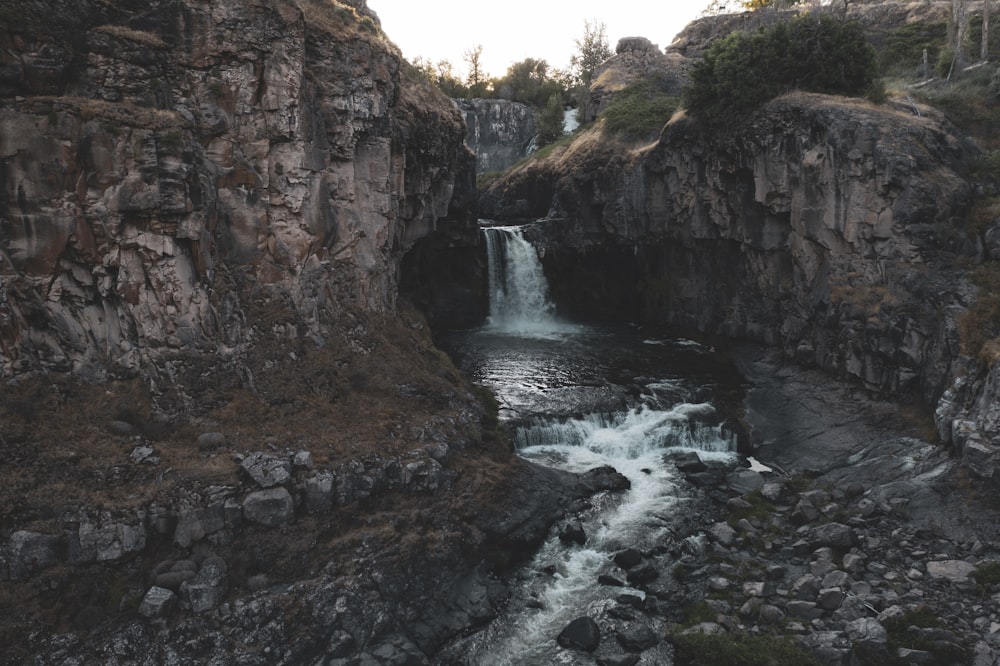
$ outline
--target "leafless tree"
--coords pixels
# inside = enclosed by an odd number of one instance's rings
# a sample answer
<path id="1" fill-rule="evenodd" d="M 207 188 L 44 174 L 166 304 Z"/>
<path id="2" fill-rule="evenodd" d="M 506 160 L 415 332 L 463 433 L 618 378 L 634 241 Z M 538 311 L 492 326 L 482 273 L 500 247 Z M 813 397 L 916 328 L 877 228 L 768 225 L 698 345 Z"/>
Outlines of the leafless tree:
<path id="1" fill-rule="evenodd" d="M 952 0 L 952 5 L 953 13 L 952 17 L 953 23 L 953 58 L 951 68 L 948 76 L 949 80 L 956 72 L 961 72 L 965 65 L 965 55 L 964 51 L 968 26 L 968 12 L 967 10 L 968 0 Z"/>
<path id="2" fill-rule="evenodd" d="M 983 0 L 982 21 L 982 33 L 980 59 L 984 62 L 988 61 L 989 53 L 989 23 L 991 10 L 989 0 Z"/>
<path id="3" fill-rule="evenodd" d="M 483 49 L 482 45 L 476 45 L 476 46 L 466 50 L 462 56 L 467 65 L 467 85 L 474 86 L 481 83 L 485 80 L 485 75 L 483 71 L 481 62 Z"/>

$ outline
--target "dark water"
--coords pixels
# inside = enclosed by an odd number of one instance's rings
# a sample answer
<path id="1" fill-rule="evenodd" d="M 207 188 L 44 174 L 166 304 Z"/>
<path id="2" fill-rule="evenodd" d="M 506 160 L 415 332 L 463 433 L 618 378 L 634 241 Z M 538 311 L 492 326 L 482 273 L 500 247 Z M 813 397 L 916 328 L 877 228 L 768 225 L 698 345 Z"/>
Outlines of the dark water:
<path id="1" fill-rule="evenodd" d="M 727 420 L 727 406 L 737 401 L 742 389 L 740 377 L 712 349 L 696 342 L 627 326 L 592 326 L 559 321 L 550 307 L 523 308 L 507 302 L 508 319 L 495 307 L 492 321 L 480 330 L 451 333 L 441 341 L 469 378 L 494 390 L 501 404 L 501 418 L 516 439 L 519 455 L 538 463 L 575 472 L 609 464 L 630 479 L 632 486 L 627 492 L 594 498 L 593 507 L 580 516 L 588 540 L 583 546 L 566 545 L 553 536 L 518 577 L 519 584 L 505 612 L 484 630 L 455 643 L 440 657 L 447 663 L 488 664 L 523 664 L 594 663 L 593 657 L 560 648 L 554 639 L 567 623 L 579 616 L 604 617 L 622 592 L 644 597 L 642 590 L 597 585 L 598 575 L 613 572 L 612 556 L 626 546 L 656 553 L 685 512 L 692 490 L 684 483 L 671 460 L 671 453 L 695 450 L 706 459 L 735 459 L 736 439 Z M 503 285 L 505 278 L 520 267 L 494 266 L 493 294 L 521 293 L 537 300 L 545 285 Z M 517 252 L 492 252 L 493 260 L 537 261 L 537 257 L 518 248 Z M 663 647 L 644 651 L 642 663 L 664 663 Z M 656 620 L 643 617 L 655 632 L 664 635 Z M 530 266 L 520 274 L 526 275 L 540 276 L 542 272 Z M 516 236 L 516 229 L 502 232 Z"/>

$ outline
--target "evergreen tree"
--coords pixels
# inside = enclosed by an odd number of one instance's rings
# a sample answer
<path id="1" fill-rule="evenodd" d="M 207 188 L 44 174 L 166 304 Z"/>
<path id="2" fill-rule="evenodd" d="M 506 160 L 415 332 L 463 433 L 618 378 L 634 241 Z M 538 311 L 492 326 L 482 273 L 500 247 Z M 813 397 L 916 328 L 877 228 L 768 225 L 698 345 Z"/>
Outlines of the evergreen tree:
<path id="1" fill-rule="evenodd" d="M 587 89 L 592 81 L 596 68 L 611 56 L 612 52 L 607 40 L 605 23 L 596 22 L 592 24 L 589 20 L 585 22 L 584 34 L 582 38 L 574 41 L 578 52 L 571 56 L 570 63 L 577 84 Z"/>
<path id="2" fill-rule="evenodd" d="M 691 80 L 684 92 L 685 105 L 691 114 L 707 125 L 717 127 L 739 123 L 765 102 L 785 92 L 797 89 L 828 94 L 857 96 L 878 93 L 879 84 L 877 56 L 856 22 L 845 23 L 825 14 L 806 14 L 752 33 L 738 31 L 712 43 L 691 71 Z"/>
<path id="3" fill-rule="evenodd" d="M 537 132 L 536 137 L 536 143 L 538 147 L 546 146 L 564 135 L 564 106 L 561 94 L 553 94 L 549 98 L 545 106 L 538 115 L 536 121 Z"/>

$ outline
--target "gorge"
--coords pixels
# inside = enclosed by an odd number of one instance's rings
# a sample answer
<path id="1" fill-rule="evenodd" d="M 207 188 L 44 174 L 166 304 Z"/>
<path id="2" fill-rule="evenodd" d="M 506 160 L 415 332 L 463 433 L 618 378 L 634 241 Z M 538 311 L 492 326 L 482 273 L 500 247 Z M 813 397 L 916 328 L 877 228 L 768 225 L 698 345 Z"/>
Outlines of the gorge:
<path id="1" fill-rule="evenodd" d="M 577 585 L 602 591 L 584 604 L 606 635 L 594 654 L 555 642 L 561 615 L 533 647 L 568 663 L 684 663 L 685 639 L 665 640 L 670 627 L 703 624 L 714 633 L 782 633 L 828 664 L 858 658 L 998 663 L 1000 619 L 993 583 L 976 581 L 1000 556 L 992 504 L 1000 423 L 1000 370 L 962 340 L 963 320 L 979 301 L 970 266 L 995 262 L 996 220 L 977 232 L 964 221 L 994 185 L 968 175 L 979 148 L 940 111 L 905 99 L 873 103 L 796 92 L 773 101 L 740 134 L 708 136 L 681 114 L 648 141 L 603 136 L 599 120 L 476 192 L 476 163 L 461 110 L 402 59 L 363 0 L 80 0 L 31 0 L 0 8 L 0 436 L 0 656 L 9 663 L 486 663 L 499 627 L 552 608 L 567 557 L 593 560 Z M 490 218 L 519 250 L 539 253 L 529 292 L 556 314 L 530 336 L 499 307 L 489 280 L 487 240 L 476 217 Z M 655 67 L 676 88 L 714 23 L 706 18 L 664 53 L 634 37 L 608 62 L 587 103 L 596 116 L 621 86 Z M 606 509 L 634 496 L 624 485 L 663 484 L 626 517 L 639 527 L 593 547 Z M 885 633 L 919 608 L 935 615 L 903 643 Z M 777 466 L 770 472 L 750 471 L 734 449 Z M 630 453 L 594 452 L 593 435 Z"/>

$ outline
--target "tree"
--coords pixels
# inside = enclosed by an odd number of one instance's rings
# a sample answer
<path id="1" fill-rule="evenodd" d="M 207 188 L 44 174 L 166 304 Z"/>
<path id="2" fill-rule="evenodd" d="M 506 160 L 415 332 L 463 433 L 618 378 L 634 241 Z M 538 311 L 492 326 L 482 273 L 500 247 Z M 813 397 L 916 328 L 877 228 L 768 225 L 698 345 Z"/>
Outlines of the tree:
<path id="1" fill-rule="evenodd" d="M 467 65 L 468 71 L 466 80 L 469 90 L 469 97 L 482 97 L 485 93 L 486 84 L 485 75 L 482 69 L 481 62 L 483 48 L 481 44 L 464 51 L 463 58 Z"/>
<path id="2" fill-rule="evenodd" d="M 554 79 L 549 76 L 549 67 L 547 61 L 528 58 L 511 65 L 508 69 L 506 75 L 496 82 L 494 90 L 498 97 L 528 104 L 537 108 L 542 108 L 551 95 L 564 92 L 562 86 Z"/>
<path id="3" fill-rule="evenodd" d="M 965 66 L 965 45 L 969 19 L 967 9 L 967 0 L 952 0 L 952 18 L 954 27 L 953 38 L 953 57 L 951 67 L 947 78 L 950 79 L 952 75 L 962 71 Z"/>
<path id="4" fill-rule="evenodd" d="M 459 98 L 468 97 L 468 90 L 454 72 L 454 68 L 449 60 L 443 58 L 435 65 L 425 58 L 418 56 L 413 60 L 413 65 L 444 92 L 448 97 Z"/>
<path id="5" fill-rule="evenodd" d="M 990 4 L 989 0 L 984 0 L 983 3 L 982 26 L 981 47 L 980 59 L 984 62 L 988 61 L 989 53 L 989 32 Z"/>
<path id="6" fill-rule="evenodd" d="M 763 103 L 785 92 L 796 89 L 838 95 L 876 95 L 880 89 L 877 55 L 857 23 L 840 21 L 827 14 L 806 14 L 752 33 L 738 31 L 712 43 L 691 70 L 690 83 L 684 90 L 684 103 L 691 115 L 710 127 L 739 124 Z"/>
<path id="7" fill-rule="evenodd" d="M 545 106 L 538 115 L 536 121 L 537 132 L 536 137 L 536 143 L 539 148 L 549 144 L 564 135 L 564 127 L 565 115 L 562 94 L 553 94 L 549 98 Z"/>
<path id="8" fill-rule="evenodd" d="M 612 52 L 607 40 L 605 23 L 586 21 L 585 24 L 583 37 L 574 41 L 578 51 L 570 57 L 570 65 L 578 85 L 587 89 L 592 81 L 594 73 L 598 66 L 611 57 Z"/>

